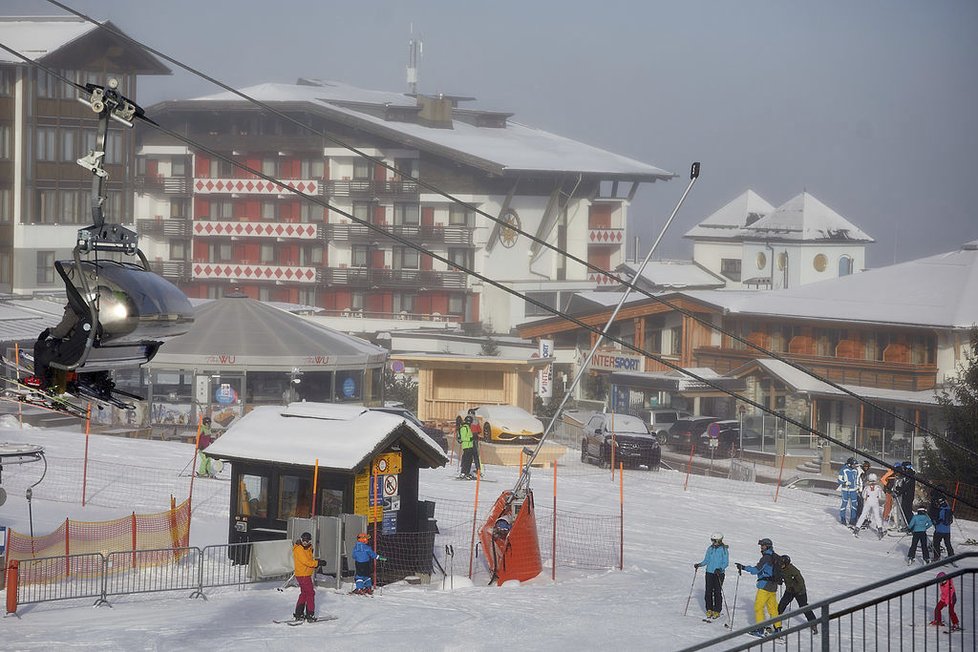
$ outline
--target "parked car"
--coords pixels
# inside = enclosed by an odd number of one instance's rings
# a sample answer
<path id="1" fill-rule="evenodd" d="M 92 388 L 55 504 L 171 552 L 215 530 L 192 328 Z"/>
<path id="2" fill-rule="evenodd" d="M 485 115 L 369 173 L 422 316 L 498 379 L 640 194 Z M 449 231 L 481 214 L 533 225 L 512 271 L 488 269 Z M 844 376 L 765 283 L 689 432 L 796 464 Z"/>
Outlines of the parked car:
<path id="1" fill-rule="evenodd" d="M 761 433 L 746 427 L 741 435 L 741 423 L 737 420 L 720 420 L 715 422 L 719 429 L 717 449 L 714 455 L 720 457 L 730 456 L 742 449 L 759 449 L 761 442 Z M 697 453 L 705 456 L 709 455 L 710 424 L 701 435 L 697 447 Z M 766 437 L 766 443 L 773 447 L 774 443 L 773 436 Z"/>
<path id="2" fill-rule="evenodd" d="M 389 413 L 402 417 L 422 430 L 440 446 L 446 451 L 448 450 L 447 434 L 442 430 L 428 425 L 421 421 L 415 414 L 405 407 L 391 406 L 386 406 L 382 407 L 372 407 L 371 410 Z"/>
<path id="3" fill-rule="evenodd" d="M 581 462 L 610 466 L 613 457 L 615 464 L 621 463 L 628 466 L 644 466 L 649 470 L 658 470 L 661 460 L 661 448 L 657 437 L 650 431 L 646 422 L 637 416 L 604 413 L 594 415 L 585 425 L 581 445 Z"/>
<path id="4" fill-rule="evenodd" d="M 679 452 L 688 452 L 694 443 L 701 449 L 702 444 L 700 436 L 704 434 L 709 424 L 721 420 L 717 417 L 709 416 L 694 416 L 677 420 L 670 428 L 667 436 L 670 447 Z"/>
<path id="5" fill-rule="evenodd" d="M 503 443 L 536 443 L 540 441 L 544 430 L 543 423 L 523 409 L 515 406 L 507 405 L 483 405 L 475 408 L 475 419 L 481 427 L 481 440 L 490 442 Z M 461 410 L 458 416 L 464 418 L 467 414 L 468 410 Z"/>
<path id="6" fill-rule="evenodd" d="M 669 408 L 650 409 L 648 420 L 650 430 L 659 438 L 660 444 L 666 443 L 669 429 L 677 420 L 691 417 L 692 415 L 686 411 Z"/>
<path id="7" fill-rule="evenodd" d="M 837 489 L 838 483 L 835 479 L 813 476 L 795 476 L 788 480 L 781 488 L 788 489 L 803 490 L 819 494 L 833 496 L 837 495 Z"/>

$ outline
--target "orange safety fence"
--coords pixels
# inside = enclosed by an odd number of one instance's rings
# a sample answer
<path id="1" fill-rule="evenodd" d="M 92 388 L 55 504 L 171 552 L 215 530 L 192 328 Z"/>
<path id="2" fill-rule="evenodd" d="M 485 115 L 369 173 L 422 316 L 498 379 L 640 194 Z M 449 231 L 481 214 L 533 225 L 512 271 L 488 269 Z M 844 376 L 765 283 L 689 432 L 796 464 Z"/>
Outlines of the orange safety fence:
<path id="1" fill-rule="evenodd" d="M 165 512 L 151 514 L 135 514 L 110 521 L 92 522 L 66 520 L 53 532 L 33 537 L 9 529 L 7 553 L 8 560 L 26 561 L 39 558 L 64 557 L 71 562 L 61 565 L 48 565 L 43 577 L 35 575 L 32 579 L 36 582 L 57 580 L 66 576 L 83 577 L 102 572 L 99 555 L 131 551 L 132 555 L 116 556 L 114 570 L 121 571 L 136 566 L 161 565 L 175 560 L 189 544 L 190 510 L 189 499 Z M 85 555 L 91 555 L 90 564 L 83 561 Z M 154 550 L 152 554 L 135 552 L 142 550 Z M 175 553 L 168 553 L 167 549 L 174 549 Z"/>

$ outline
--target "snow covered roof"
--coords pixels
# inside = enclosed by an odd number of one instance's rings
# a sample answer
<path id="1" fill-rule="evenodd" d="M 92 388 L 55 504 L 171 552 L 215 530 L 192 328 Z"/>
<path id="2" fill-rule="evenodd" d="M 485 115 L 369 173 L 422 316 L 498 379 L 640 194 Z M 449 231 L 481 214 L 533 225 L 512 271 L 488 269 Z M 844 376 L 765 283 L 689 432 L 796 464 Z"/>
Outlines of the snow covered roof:
<path id="1" fill-rule="evenodd" d="M 801 241 L 874 242 L 871 237 L 809 193 L 803 192 L 776 208 L 749 189 L 687 232 L 684 236 L 693 239 L 715 239 L 745 241 L 759 240 L 770 241 Z"/>
<path id="2" fill-rule="evenodd" d="M 877 323 L 943 328 L 966 329 L 978 323 L 978 240 L 967 243 L 958 250 L 867 271 L 861 273 L 780 290 L 740 291 L 692 290 L 684 294 L 732 313 L 791 317 L 848 322 Z"/>
<path id="3" fill-rule="evenodd" d="M 207 449 L 207 454 L 221 459 L 238 460 L 252 460 L 289 465 L 313 467 L 317 458 L 320 468 L 355 472 L 367 465 L 374 456 L 386 450 L 396 441 L 416 453 L 425 468 L 436 468 L 449 462 L 440 446 L 415 425 L 396 415 L 359 406 L 301 402 L 285 406 L 260 406 L 238 420 Z"/>
<path id="4" fill-rule="evenodd" d="M 416 98 L 405 94 L 363 89 L 338 82 L 301 80 L 298 84 L 266 83 L 241 89 L 242 94 L 270 105 L 304 103 L 333 119 L 370 131 L 410 147 L 415 147 L 468 163 L 497 174 L 522 171 L 583 173 L 608 177 L 621 177 L 644 181 L 666 180 L 676 175 L 648 164 L 507 119 L 503 126 L 483 126 L 460 118 L 465 112 L 454 110 L 450 128 L 439 127 L 381 117 L 392 107 L 412 108 L 417 106 Z M 230 108 L 245 105 L 245 100 L 229 91 L 183 101 L 167 102 L 152 108 L 151 112 L 158 116 L 165 108 L 187 109 L 198 103 Z"/>
<path id="5" fill-rule="evenodd" d="M 97 26 L 80 18 L 70 17 L 53 17 L 6 16 L 0 18 L 0 42 L 31 59 L 40 60 L 45 56 L 86 34 L 95 30 Z M 0 62 L 13 63 L 25 63 L 21 59 L 4 50 L 0 54 Z"/>
<path id="6" fill-rule="evenodd" d="M 726 281 L 694 261 L 650 261 L 644 269 L 640 280 L 641 286 L 650 291 L 658 291 L 670 289 L 701 288 L 705 289 L 712 288 L 718 289 L 726 286 Z M 618 272 L 625 272 L 629 278 L 634 279 L 640 263 L 624 263 L 618 267 Z"/>
<path id="7" fill-rule="evenodd" d="M 752 190 L 749 189 L 725 205 L 688 231 L 684 237 L 695 238 L 721 238 L 740 237 L 742 228 L 751 224 L 774 211 L 774 207 L 763 198 Z"/>
<path id="8" fill-rule="evenodd" d="M 687 374 L 673 369 L 667 371 L 647 372 L 615 371 L 611 374 L 609 381 L 613 384 L 671 391 L 691 391 L 711 389 L 710 385 L 705 384 Z M 743 382 L 738 379 L 720 374 L 711 368 L 685 368 L 684 370 L 706 380 L 721 388 L 733 391 L 739 391 L 743 389 Z"/>
<path id="9" fill-rule="evenodd" d="M 194 324 L 189 333 L 165 342 L 149 366 L 153 368 L 194 368 L 219 359 L 221 368 L 239 368 L 277 370 L 296 368 L 307 371 L 381 364 L 386 360 L 387 351 L 362 339 L 331 329 L 263 302 L 243 297 L 227 297 L 196 306 Z"/>
<path id="10" fill-rule="evenodd" d="M 758 367 L 782 381 L 795 391 L 818 396 L 845 397 L 846 393 L 827 384 L 781 361 L 769 358 L 761 358 L 752 361 L 730 372 L 731 376 L 741 376 Z M 843 384 L 839 382 L 840 386 L 868 400 L 901 403 L 927 405 L 937 405 L 938 401 L 934 390 L 909 391 Z"/>
<path id="11" fill-rule="evenodd" d="M 785 240 L 820 241 L 852 241 L 873 242 L 873 239 L 857 227 L 807 192 L 803 192 L 744 229 L 744 239 Z"/>
<path id="12" fill-rule="evenodd" d="M 30 59 L 58 68 L 106 70 L 120 72 L 134 71 L 140 74 L 170 74 L 170 70 L 149 52 L 113 34 L 110 30 L 122 32 L 109 21 L 102 22 L 101 26 L 84 19 L 71 16 L 0 16 L 0 43 Z M 19 57 L 4 50 L 0 52 L 0 63 L 28 65 Z"/>

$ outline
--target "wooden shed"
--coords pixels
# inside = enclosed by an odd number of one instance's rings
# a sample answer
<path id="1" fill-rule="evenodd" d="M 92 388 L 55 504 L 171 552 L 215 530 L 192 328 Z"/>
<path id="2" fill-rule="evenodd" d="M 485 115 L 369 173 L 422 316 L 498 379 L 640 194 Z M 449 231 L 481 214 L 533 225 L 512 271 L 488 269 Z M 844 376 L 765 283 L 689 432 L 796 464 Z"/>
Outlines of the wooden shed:
<path id="1" fill-rule="evenodd" d="M 418 353 L 400 353 L 391 355 L 391 360 L 399 360 L 408 368 L 416 368 L 419 386 L 417 415 L 422 421 L 453 422 L 459 411 L 474 406 L 488 404 L 506 404 L 521 407 L 532 414 L 536 374 L 552 362 L 553 358 L 539 358 L 519 359 L 484 356 L 465 356 Z"/>

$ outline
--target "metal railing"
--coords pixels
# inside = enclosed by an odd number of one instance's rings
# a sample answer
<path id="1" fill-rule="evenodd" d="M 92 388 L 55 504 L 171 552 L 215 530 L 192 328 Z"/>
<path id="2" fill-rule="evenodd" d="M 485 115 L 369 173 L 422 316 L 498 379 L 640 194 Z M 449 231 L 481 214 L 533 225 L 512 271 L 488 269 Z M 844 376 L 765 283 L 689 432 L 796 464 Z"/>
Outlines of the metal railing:
<path id="1" fill-rule="evenodd" d="M 273 577 L 256 577 L 250 567 L 251 543 L 213 545 L 204 547 L 169 548 L 49 557 L 19 561 L 17 573 L 17 605 L 75 599 L 95 599 L 94 606 L 108 604 L 110 596 L 115 596 L 172 591 L 190 591 L 189 598 L 204 597 L 204 588 L 238 586 L 277 579 Z"/>
<path id="2" fill-rule="evenodd" d="M 679 652 L 692 652 L 696 650 L 724 650 L 775 649 L 776 638 L 787 645 L 787 649 L 828 651 L 893 649 L 906 650 L 975 650 L 975 628 L 978 624 L 974 603 L 978 581 L 978 552 L 968 552 L 914 569 L 806 606 L 683 649 Z M 942 627 L 930 626 L 939 594 L 938 583 L 950 579 L 956 583 L 958 615 L 962 629 L 946 633 Z M 808 611 L 818 614 L 815 621 L 786 627 L 767 637 L 733 641 L 756 629 L 771 627 L 776 623 L 786 624 L 794 617 L 804 617 Z M 902 584 L 899 588 L 853 604 L 853 599 Z M 930 576 L 925 580 L 906 584 L 924 574 Z M 938 569 L 947 573 L 942 579 L 935 576 Z M 969 562 L 968 567 L 957 567 L 959 562 Z M 946 610 L 942 617 L 950 618 Z M 817 627 L 817 634 L 812 629 L 812 625 Z"/>

